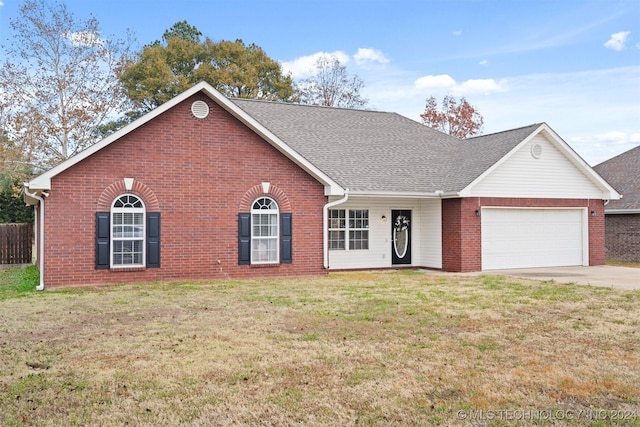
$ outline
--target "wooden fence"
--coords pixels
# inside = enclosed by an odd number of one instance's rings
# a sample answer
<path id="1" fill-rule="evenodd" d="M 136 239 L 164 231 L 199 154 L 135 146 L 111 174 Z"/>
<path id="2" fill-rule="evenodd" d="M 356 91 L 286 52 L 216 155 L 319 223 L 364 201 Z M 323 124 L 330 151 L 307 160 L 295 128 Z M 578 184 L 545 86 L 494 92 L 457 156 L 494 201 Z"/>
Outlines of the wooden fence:
<path id="1" fill-rule="evenodd" d="M 0 264 L 28 264 L 32 263 L 33 224 L 0 224 Z"/>

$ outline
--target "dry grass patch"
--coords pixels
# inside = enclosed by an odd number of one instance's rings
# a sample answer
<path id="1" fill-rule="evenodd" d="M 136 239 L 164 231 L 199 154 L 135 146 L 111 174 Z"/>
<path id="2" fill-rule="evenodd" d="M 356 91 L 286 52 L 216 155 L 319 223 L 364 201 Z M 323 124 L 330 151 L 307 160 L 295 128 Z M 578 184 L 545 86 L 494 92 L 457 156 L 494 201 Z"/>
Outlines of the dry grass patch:
<path id="1" fill-rule="evenodd" d="M 406 270 L 401 272 L 332 274 L 327 277 L 269 280 L 131 285 L 25 294 L 0 301 L 0 425 L 29 425 L 196 425 L 468 425 L 474 419 L 459 420 L 458 411 L 482 410 L 599 411 L 594 418 L 555 419 L 491 420 L 491 425 L 610 425 L 618 410 L 637 413 L 640 402 L 640 292 L 576 286 L 492 276 L 441 276 Z M 637 415 L 614 421 L 619 425 L 640 426 Z"/>

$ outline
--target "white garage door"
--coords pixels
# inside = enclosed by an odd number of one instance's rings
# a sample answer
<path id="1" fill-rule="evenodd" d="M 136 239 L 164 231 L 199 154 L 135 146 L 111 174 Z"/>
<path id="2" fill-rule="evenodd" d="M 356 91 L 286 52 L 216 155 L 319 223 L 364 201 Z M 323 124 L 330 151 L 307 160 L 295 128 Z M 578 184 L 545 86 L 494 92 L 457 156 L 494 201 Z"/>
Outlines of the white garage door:
<path id="1" fill-rule="evenodd" d="M 521 209 L 483 208 L 481 213 L 482 229 L 482 270 L 514 268 L 545 267 L 583 265 L 584 247 L 583 209 Z"/>

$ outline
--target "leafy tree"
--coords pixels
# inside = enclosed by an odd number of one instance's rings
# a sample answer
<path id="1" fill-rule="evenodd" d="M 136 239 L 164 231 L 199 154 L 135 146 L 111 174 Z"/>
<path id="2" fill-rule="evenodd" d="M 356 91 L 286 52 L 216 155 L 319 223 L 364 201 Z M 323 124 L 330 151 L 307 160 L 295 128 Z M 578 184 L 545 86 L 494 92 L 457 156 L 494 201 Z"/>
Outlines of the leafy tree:
<path id="1" fill-rule="evenodd" d="M 43 0 L 25 0 L 19 10 L 19 17 L 10 22 L 13 35 L 0 68 L 0 107 L 2 114 L 0 125 L 21 152 L 21 156 L 29 161 L 51 166 L 72 156 L 96 141 L 95 134 L 97 127 L 111 116 L 125 110 L 126 99 L 117 78 L 116 72 L 123 64 L 132 41 L 111 41 L 101 37 L 98 21 L 92 17 L 78 22 L 62 3 L 54 3 Z"/>
<path id="2" fill-rule="evenodd" d="M 21 190 L 21 179 L 12 177 L 10 174 L 0 174 L 0 223 L 32 223 L 34 219 L 33 207 L 26 205 L 22 197 Z"/>
<path id="3" fill-rule="evenodd" d="M 207 40 L 204 45 L 208 62 L 196 70 L 195 76 L 205 81 L 215 82 L 215 87 L 228 97 L 260 99 L 279 101 L 289 101 L 294 94 L 293 83 L 291 75 L 283 75 L 281 65 L 267 56 L 263 49 L 254 44 L 246 45 L 239 39 L 234 42 L 224 40 L 217 43 Z"/>
<path id="4" fill-rule="evenodd" d="M 13 141 L 9 139 L 7 133 L 3 132 L 0 142 L 0 223 L 25 222 L 33 222 L 33 207 L 25 205 L 22 196 L 22 183 L 33 175 L 34 168 L 24 156 L 20 146 Z"/>
<path id="5" fill-rule="evenodd" d="M 184 20 L 175 24 L 164 33 L 162 40 L 145 46 L 135 59 L 128 63 L 121 73 L 119 77 L 136 109 L 130 116 L 134 118 L 153 109 L 201 81 L 206 81 L 227 96 L 231 97 L 250 98 L 283 101 L 290 100 L 294 93 L 291 76 L 283 74 L 280 64 L 267 56 L 262 49 L 254 44 L 245 45 L 242 40 L 215 42 L 208 38 L 202 39 L 202 33 Z"/>
<path id="6" fill-rule="evenodd" d="M 356 75 L 349 77 L 345 68 L 336 57 L 329 57 L 323 56 L 318 59 L 315 65 L 315 73 L 309 78 L 303 80 L 296 86 L 299 94 L 299 102 L 303 104 L 328 106 L 344 108 L 366 108 L 368 100 L 360 95 L 360 91 L 364 86 L 364 82 Z"/>
<path id="7" fill-rule="evenodd" d="M 480 113 L 462 97 L 458 101 L 452 96 L 448 95 L 443 98 L 442 108 L 438 109 L 438 104 L 436 98 L 432 96 L 426 100 L 426 105 L 425 112 L 420 115 L 424 124 L 438 130 L 456 137 L 460 139 L 464 139 L 481 133 L 484 120 Z"/>

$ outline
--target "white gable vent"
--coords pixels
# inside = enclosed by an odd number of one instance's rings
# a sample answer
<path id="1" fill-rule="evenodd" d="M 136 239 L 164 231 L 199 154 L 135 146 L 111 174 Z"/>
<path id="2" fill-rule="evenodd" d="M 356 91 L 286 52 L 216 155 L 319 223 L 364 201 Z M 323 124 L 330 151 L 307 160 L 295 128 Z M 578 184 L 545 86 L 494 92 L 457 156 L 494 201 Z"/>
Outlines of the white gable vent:
<path id="1" fill-rule="evenodd" d="M 531 146 L 531 154 L 535 159 L 539 159 L 541 157 L 542 153 L 542 146 L 538 143 L 536 143 Z"/>
<path id="2" fill-rule="evenodd" d="M 199 100 L 192 103 L 191 107 L 191 111 L 194 117 L 198 118 L 199 119 L 203 119 L 207 117 L 209 113 L 209 107 L 206 102 Z"/>

